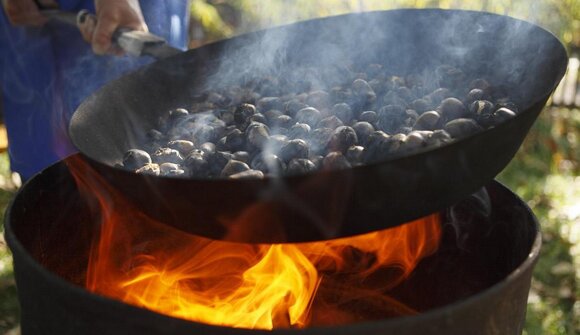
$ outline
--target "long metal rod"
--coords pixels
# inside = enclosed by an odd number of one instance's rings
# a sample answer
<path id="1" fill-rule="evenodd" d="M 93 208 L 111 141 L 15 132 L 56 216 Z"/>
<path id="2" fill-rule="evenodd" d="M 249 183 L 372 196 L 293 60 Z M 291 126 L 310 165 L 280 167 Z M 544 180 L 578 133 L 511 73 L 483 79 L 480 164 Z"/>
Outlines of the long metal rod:
<path id="1" fill-rule="evenodd" d="M 58 10 L 54 10 L 50 9 L 51 10 L 41 10 L 41 13 L 45 16 L 49 18 L 49 20 L 53 20 L 75 26 L 77 25 L 77 14 L 75 13 Z"/>
<path id="2" fill-rule="evenodd" d="M 151 56 L 158 59 L 163 59 L 180 53 L 183 51 L 173 47 L 163 38 L 148 32 L 138 31 L 125 28 L 119 28 L 113 35 L 113 43 L 122 49 L 129 55 L 137 57 L 144 55 Z M 52 9 L 45 9 L 40 12 L 49 18 L 49 20 L 53 20 L 74 26 L 77 26 L 77 21 L 81 16 L 85 16 L 84 19 L 92 19 L 96 21 L 96 17 L 92 14 L 84 10 L 78 13 L 69 12 Z"/>

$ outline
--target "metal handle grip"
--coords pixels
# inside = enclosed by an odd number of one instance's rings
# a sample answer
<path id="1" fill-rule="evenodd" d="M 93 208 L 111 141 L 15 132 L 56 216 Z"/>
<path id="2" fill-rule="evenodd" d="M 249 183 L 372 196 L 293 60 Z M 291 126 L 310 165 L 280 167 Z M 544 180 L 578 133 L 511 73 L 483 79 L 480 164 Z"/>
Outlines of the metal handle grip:
<path id="1" fill-rule="evenodd" d="M 139 57 L 137 56 L 148 55 L 158 58 L 163 58 L 171 56 L 181 52 L 181 50 L 172 47 L 167 44 L 166 40 L 161 37 L 147 32 L 134 30 L 127 28 L 119 28 L 114 33 L 112 37 L 112 43 L 119 47 L 129 55 Z M 67 12 L 58 10 L 42 10 L 41 13 L 49 18 L 49 20 L 53 20 L 71 25 L 76 26 L 78 22 L 83 22 L 86 20 L 91 20 L 98 21 L 95 15 L 85 10 L 83 10 L 78 13 Z"/>
<path id="2" fill-rule="evenodd" d="M 39 12 L 50 20 L 54 20 L 60 22 L 75 26 L 77 25 L 77 16 L 75 13 L 67 12 L 56 9 L 43 9 Z"/>

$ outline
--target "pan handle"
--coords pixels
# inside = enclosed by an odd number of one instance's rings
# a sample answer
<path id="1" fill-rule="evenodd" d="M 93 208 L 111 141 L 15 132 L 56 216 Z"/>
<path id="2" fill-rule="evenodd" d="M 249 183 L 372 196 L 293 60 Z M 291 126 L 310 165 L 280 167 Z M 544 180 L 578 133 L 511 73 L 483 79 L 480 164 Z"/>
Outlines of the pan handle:
<path id="1" fill-rule="evenodd" d="M 114 33 L 112 39 L 113 44 L 119 47 L 129 55 L 137 57 L 146 55 L 161 59 L 181 53 L 182 50 L 170 46 L 164 38 L 148 32 L 139 31 L 126 28 L 119 28 Z M 70 25 L 77 26 L 77 22 L 83 22 L 86 20 L 98 20 L 95 15 L 85 10 L 75 13 L 52 9 L 45 9 L 40 12 L 51 20 L 56 21 Z"/>

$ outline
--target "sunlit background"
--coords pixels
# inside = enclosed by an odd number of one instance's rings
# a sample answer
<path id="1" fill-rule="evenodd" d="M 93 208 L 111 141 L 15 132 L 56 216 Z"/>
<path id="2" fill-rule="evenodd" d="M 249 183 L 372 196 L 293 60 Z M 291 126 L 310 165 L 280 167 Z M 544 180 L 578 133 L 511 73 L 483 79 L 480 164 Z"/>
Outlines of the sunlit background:
<path id="1" fill-rule="evenodd" d="M 231 1 L 191 0 L 191 10 L 190 47 L 194 47 L 216 40 L 230 37 L 241 33 L 306 19 L 354 12 L 403 8 L 421 8 L 432 7 L 462 9 L 491 12 L 508 15 L 530 21 L 540 25 L 554 33 L 566 47 L 571 58 L 568 87 L 561 87 L 539 118 L 516 157 L 508 167 L 498 178 L 526 200 L 538 216 L 543 228 L 544 243 L 540 260 L 535 272 L 529 300 L 525 334 L 580 334 L 580 145 L 580 94 L 578 88 L 578 57 L 580 53 L 580 0 L 413 0 L 328 0 L 322 1 L 300 0 L 235 0 Z M 11 259 L 4 241 L 0 235 L 0 334 L 18 334 L 18 306 Z M 6 207 L 15 190 L 10 176 L 6 152 L 0 154 L 0 206 Z"/>
<path id="2" fill-rule="evenodd" d="M 229 37 L 244 32 L 292 22 L 314 18 L 355 12 L 404 8 L 431 8 L 460 9 L 490 12 L 507 15 L 537 23 L 548 29 L 558 36 L 563 43 L 570 47 L 575 46 L 580 46 L 580 5 L 577 0 L 420 0 L 324 0 L 320 1 L 300 0 L 270 0 L 266 1 L 250 0 L 215 1 L 205 0 L 192 0 L 191 13 L 194 23 L 192 27 L 192 39 L 194 44 L 201 43 L 205 41 Z"/>

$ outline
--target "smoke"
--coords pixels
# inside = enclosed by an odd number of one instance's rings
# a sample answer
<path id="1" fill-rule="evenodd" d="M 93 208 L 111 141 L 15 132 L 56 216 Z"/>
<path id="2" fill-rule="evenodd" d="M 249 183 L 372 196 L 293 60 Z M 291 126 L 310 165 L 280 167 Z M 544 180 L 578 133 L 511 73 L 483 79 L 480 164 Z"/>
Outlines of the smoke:
<path id="1" fill-rule="evenodd" d="M 53 92 L 52 127 L 55 131 L 54 141 L 53 145 L 59 157 L 64 158 L 76 151 L 69 141 L 68 128 L 72 115 L 79 105 L 92 94 L 107 83 L 120 77 L 130 71 L 152 62 L 151 59 L 140 58 L 125 56 L 121 57 L 115 56 L 98 56 L 94 54 L 90 45 L 81 40 L 77 28 L 54 22 L 47 27 L 51 33 L 53 54 L 56 61 L 54 75 L 54 80 L 51 86 Z"/>
<path id="2" fill-rule="evenodd" d="M 553 61 L 548 56 L 557 46 L 548 34 L 542 33 L 534 26 L 522 21 L 510 20 L 489 14 L 435 10 L 402 10 L 390 12 L 370 12 L 321 19 L 288 26 L 276 27 L 242 36 L 222 44 L 218 56 L 210 62 L 209 75 L 201 81 L 202 90 L 209 94 L 226 90 L 231 87 L 247 87 L 260 92 L 261 97 L 281 97 L 291 92 L 284 92 L 285 82 L 306 81 L 308 90 L 292 92 L 298 94 L 314 90 L 330 91 L 335 85 L 349 86 L 358 71 L 364 71 L 366 66 L 373 63 L 381 64 L 389 75 L 404 77 L 415 74 L 424 82 L 423 95 L 439 87 L 435 69 L 448 65 L 460 69 L 469 80 L 484 78 L 497 88 L 502 97 L 508 97 L 523 109 L 535 104 L 553 88 Z M 275 198 L 304 213 L 308 218 L 313 216 L 307 209 L 310 205 L 288 197 L 283 181 L 272 177 L 269 191 L 263 195 L 270 199 Z M 330 239 L 340 228 L 340 219 L 322 234 Z M 286 21 L 292 21 L 297 12 L 291 9 L 284 12 Z M 265 145 L 267 153 L 279 154 L 274 143 Z M 270 78 L 265 89 L 257 78 Z M 471 170 L 476 162 L 465 162 L 464 169 Z M 457 92 L 462 92 L 468 87 L 459 87 Z M 324 222 L 320 217 L 313 222 Z"/>
<path id="3" fill-rule="evenodd" d="M 242 36 L 221 44 L 220 52 L 207 64 L 209 76 L 198 79 L 192 96 L 198 95 L 200 88 L 207 93 L 224 91 L 232 87 L 247 87 L 260 93 L 262 97 L 282 97 L 289 93 L 299 94 L 316 90 L 330 91 L 336 84 L 348 87 L 359 71 L 364 73 L 366 65 L 376 63 L 383 65 L 387 74 L 402 77 L 415 74 L 424 83 L 420 94 L 426 94 L 439 87 L 440 78 L 435 71 L 438 67 L 450 65 L 462 71 L 469 80 L 483 78 L 491 83 L 500 98 L 508 98 L 523 110 L 537 103 L 554 88 L 555 61 L 547 56 L 559 47 L 548 34 L 539 33 L 537 27 L 522 21 L 504 19 L 495 15 L 466 12 L 449 12 L 438 10 L 405 10 L 387 13 L 374 12 L 319 19 L 295 25 L 277 27 Z M 293 7 L 280 8 L 286 22 L 305 16 L 305 12 Z M 311 89 L 286 92 L 288 82 L 303 82 Z M 254 4 L 257 13 L 264 13 L 265 4 Z M 274 20 L 265 16 L 258 26 L 269 24 Z M 466 94 L 467 87 L 458 88 L 457 97 Z M 356 9 L 366 9 L 362 0 Z M 381 95 L 375 108 L 380 110 Z M 265 84 L 259 78 L 271 80 Z M 264 93 L 263 85 L 269 85 Z"/>
<path id="4" fill-rule="evenodd" d="M 449 64 L 468 71 L 474 76 L 484 75 L 507 85 L 524 85 L 523 90 L 535 89 L 539 86 L 530 71 L 541 71 L 541 66 L 546 60 L 542 54 L 555 47 L 543 34 L 535 34 L 537 28 L 525 22 L 517 21 L 507 22 L 493 15 L 472 15 L 468 13 L 442 13 L 436 10 L 428 10 L 422 15 L 409 14 L 407 18 L 390 17 L 373 13 L 364 13 L 364 19 L 353 19 L 346 17 L 342 20 L 322 19 L 325 23 L 320 25 L 314 23 L 304 25 L 305 29 L 285 27 L 270 29 L 250 37 L 244 37 L 237 43 L 229 43 L 222 55 L 218 70 L 206 84 L 208 89 L 236 83 L 245 75 L 259 76 L 265 74 L 283 74 L 296 71 L 296 65 L 321 67 L 333 65 L 345 66 L 354 60 L 359 63 L 374 61 L 388 65 L 394 73 L 405 74 L 443 64 Z M 309 15 L 308 10 L 300 11 L 294 6 L 281 7 L 285 22 L 291 22 Z M 275 20 L 265 15 L 253 26 L 262 27 L 267 26 Z M 261 16 L 265 11 L 263 5 L 255 4 L 255 11 Z M 372 4 L 366 7 L 360 1 L 357 9 L 373 8 Z M 345 78 L 335 78 L 330 82 L 342 82 Z"/>
<path id="5" fill-rule="evenodd" d="M 444 65 L 450 65 L 461 70 L 468 79 L 484 78 L 523 109 L 537 103 L 548 94 L 554 86 L 555 66 L 559 66 L 559 46 L 550 35 L 525 22 L 508 19 L 489 14 L 435 10 L 402 10 L 386 12 L 366 12 L 326 18 L 255 32 L 192 51 L 186 55 L 147 68 L 124 82 L 132 84 L 142 78 L 143 82 L 134 85 L 129 98 L 117 97 L 118 92 L 110 92 L 99 97 L 114 97 L 123 106 L 105 105 L 111 108 L 110 120 L 94 120 L 117 129 L 120 122 L 129 136 L 102 140 L 102 151 L 117 151 L 119 160 L 125 150 L 141 146 L 138 127 L 147 127 L 141 133 L 155 127 L 152 120 L 167 113 L 171 108 L 198 105 L 198 99 L 218 96 L 226 90 L 241 91 L 244 87 L 260 93 L 246 102 L 242 96 L 239 102 L 256 103 L 259 98 L 270 97 L 283 98 L 290 93 L 301 96 L 305 103 L 313 89 L 329 92 L 337 85 L 351 86 L 358 73 L 365 71 L 368 64 L 381 64 L 387 76 L 396 76 L 405 81 L 410 74 L 419 77 L 424 83 L 418 94 L 425 95 L 437 87 L 440 80 L 436 75 L 436 69 Z M 269 186 L 262 196 L 268 199 L 277 198 L 291 208 L 305 208 L 303 216 L 312 218 L 311 203 L 286 196 L 284 179 L 268 178 Z M 340 229 L 341 219 L 339 218 L 321 234 L 331 239 Z M 215 117 L 196 117 L 196 129 L 215 121 Z M 288 22 L 298 15 L 294 10 L 285 8 L 274 13 L 282 13 Z M 334 208 L 344 208 L 349 196 L 345 191 Z M 377 97 L 376 109 L 383 107 L 383 102 L 391 92 L 386 92 Z M 470 171 L 480 162 L 465 161 L 463 168 Z M 278 150 L 274 144 L 266 144 L 267 151 L 276 155 Z M 407 180 L 420 180 L 415 171 L 409 170 Z M 323 222 L 322 218 L 313 218 L 313 222 Z M 323 107 L 320 112 L 329 113 L 328 109 Z M 460 87 L 456 89 L 462 92 L 468 87 Z M 361 5 L 358 9 L 373 9 Z M 289 86 L 293 92 L 284 91 Z M 347 185 L 350 179 L 342 181 Z"/>

